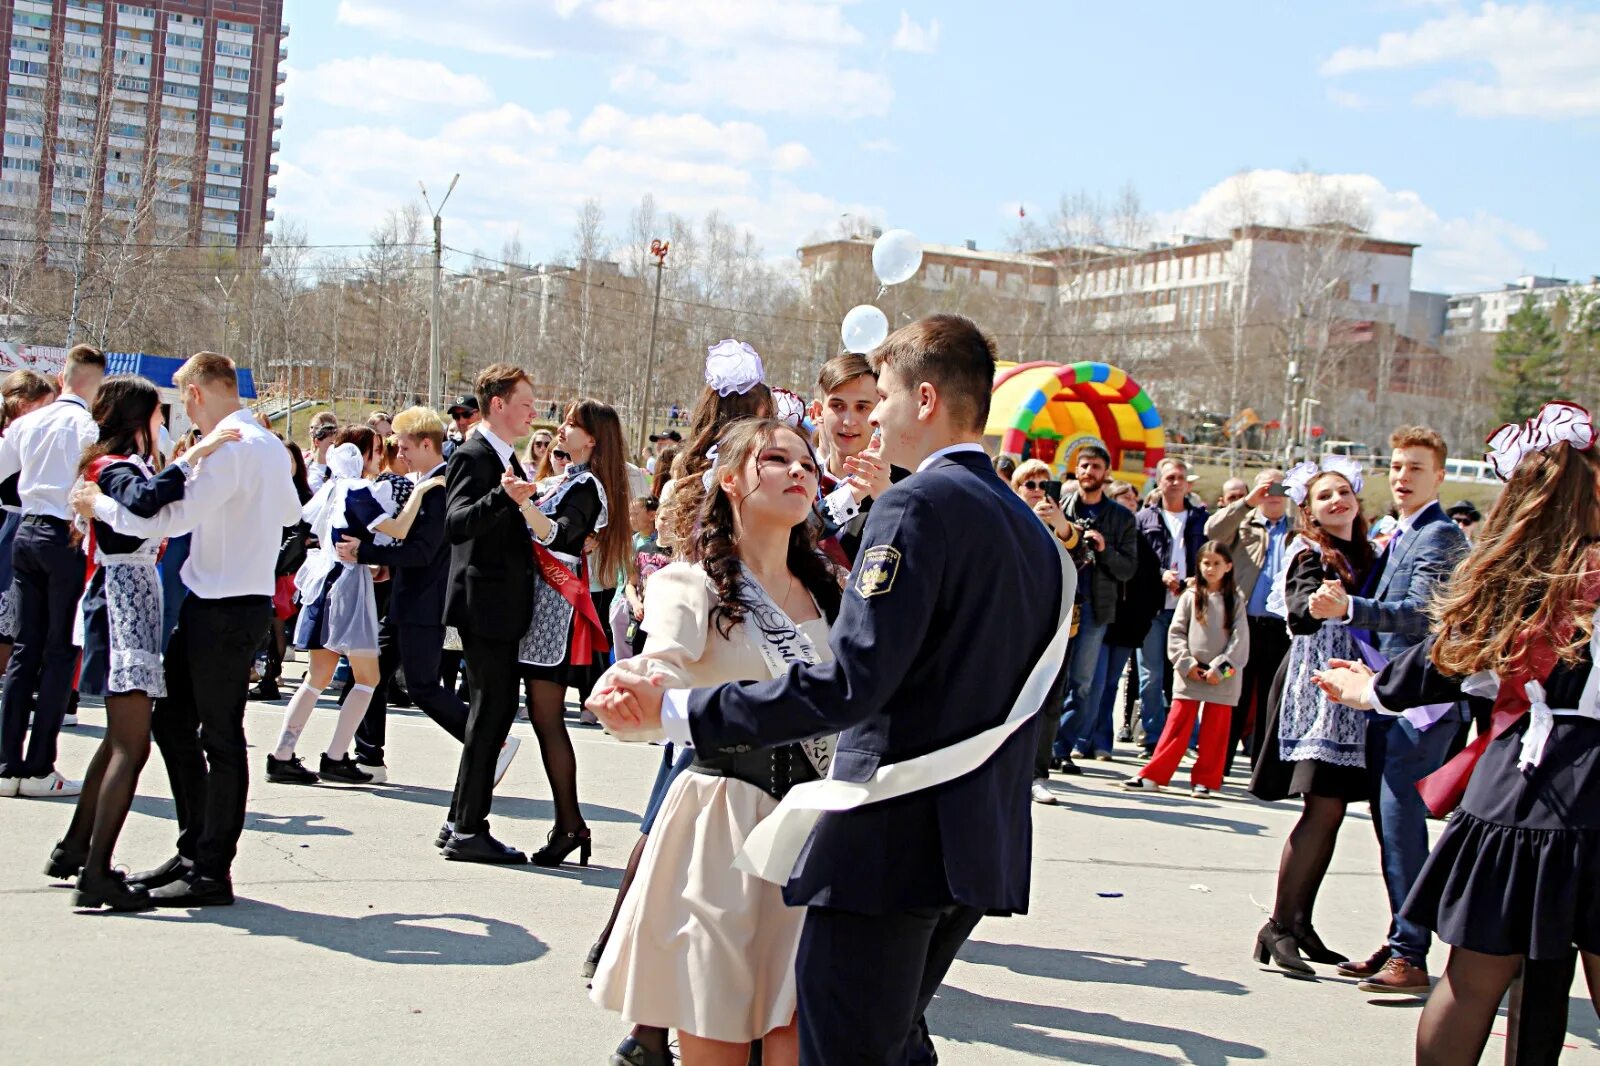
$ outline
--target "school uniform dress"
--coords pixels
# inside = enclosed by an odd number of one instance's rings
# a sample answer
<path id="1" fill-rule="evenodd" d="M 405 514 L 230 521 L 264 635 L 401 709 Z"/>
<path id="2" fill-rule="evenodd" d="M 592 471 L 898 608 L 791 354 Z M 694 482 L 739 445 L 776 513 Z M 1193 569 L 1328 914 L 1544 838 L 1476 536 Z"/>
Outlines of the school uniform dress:
<path id="1" fill-rule="evenodd" d="M 162 540 L 117 533 L 106 522 L 94 520 L 94 569 L 80 603 L 74 640 L 83 650 L 77 691 L 83 694 L 102 696 L 140 691 L 153 698 L 166 696 L 162 651 L 164 642 L 162 581 L 157 565 Z M 101 469 L 96 480 L 101 491 L 131 513 L 147 519 L 184 496 L 190 470 L 180 462 L 157 473 L 140 457 L 112 461 Z"/>
<path id="2" fill-rule="evenodd" d="M 1313 672 L 1324 669 L 1330 659 L 1360 660 L 1351 628 L 1339 621 L 1315 619 L 1310 612 L 1310 596 L 1327 580 L 1342 580 L 1336 569 L 1325 563 L 1310 541 L 1302 539 L 1292 545 L 1281 593 L 1274 593 L 1287 617 L 1292 643 L 1269 694 L 1271 716 L 1248 790 L 1258 798 L 1271 801 L 1294 796 L 1312 795 L 1358 802 L 1370 798 L 1370 777 L 1366 762 L 1366 714 L 1329 700 L 1312 679 Z M 1347 592 L 1357 593 L 1366 585 L 1370 568 L 1355 573 L 1355 583 L 1344 582 Z M 1352 558 L 1354 544 L 1334 539 L 1347 560 Z"/>
<path id="3" fill-rule="evenodd" d="M 365 565 L 341 562 L 332 550 L 344 536 L 356 537 L 364 542 L 372 540 L 378 525 L 390 517 L 373 484 L 362 479 L 337 479 L 306 505 L 302 513 L 320 542 L 309 554 L 296 579 L 303 606 L 295 630 L 295 646 L 302 650 L 327 650 L 376 657 L 378 653 L 378 617 L 372 574 Z"/>
<path id="4" fill-rule="evenodd" d="M 591 534 L 606 527 L 609 517 L 606 495 L 597 477 L 584 465 L 574 465 L 548 490 L 537 496 L 537 507 L 554 524 L 549 536 L 538 542 L 584 586 L 584 595 L 589 595 L 584 558 L 584 543 Z M 595 675 L 594 661 L 572 662 L 571 651 L 576 609 L 557 589 L 541 576 L 536 578 L 533 588 L 533 617 L 518 649 L 523 678 L 558 683 L 565 687 L 577 686 Z"/>
<path id="5" fill-rule="evenodd" d="M 1600 674 L 1593 669 L 1600 639 L 1599 629 L 1576 664 L 1557 664 L 1542 685 L 1546 710 L 1524 714 L 1502 734 L 1489 742 L 1468 782 L 1461 804 L 1447 823 L 1401 910 L 1405 918 L 1429 928 L 1450 945 L 1489 954 L 1525 955 L 1534 960 L 1567 959 L 1573 948 L 1600 953 L 1600 758 Z M 1436 638 L 1432 637 L 1399 656 L 1382 671 L 1374 686 L 1375 703 L 1390 713 L 1467 698 L 1482 708 L 1501 683 L 1490 674 L 1458 679 L 1442 675 L 1429 659 Z M 1522 767 L 1532 746 L 1537 762 Z M 1549 731 L 1541 746 L 1535 742 L 1546 727 Z"/>
<path id="6" fill-rule="evenodd" d="M 735 869 L 733 863 L 750 831 L 773 811 L 791 786 L 820 776 L 799 743 L 732 754 L 700 755 L 667 788 L 635 879 L 626 897 L 592 983 L 592 1000 L 636 1024 L 679 1029 L 708 1039 L 749 1042 L 793 1020 L 797 1003 L 795 962 L 806 909 L 786 906 L 781 887 Z M 646 588 L 646 613 L 651 629 L 644 653 L 629 664 L 661 677 L 666 687 L 682 689 L 772 678 L 771 671 L 750 631 L 756 625 L 749 614 L 724 637 L 711 617 L 720 597 L 700 565 L 678 562 L 656 572 Z M 830 659 L 827 622 L 821 618 L 796 625 L 824 662 Z"/>

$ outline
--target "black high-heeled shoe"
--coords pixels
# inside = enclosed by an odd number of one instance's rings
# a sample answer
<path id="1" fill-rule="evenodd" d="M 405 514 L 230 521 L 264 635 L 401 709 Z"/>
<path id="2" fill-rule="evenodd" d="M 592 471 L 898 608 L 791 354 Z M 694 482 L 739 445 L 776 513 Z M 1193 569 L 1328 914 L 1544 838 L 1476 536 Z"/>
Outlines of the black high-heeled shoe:
<path id="1" fill-rule="evenodd" d="M 533 864 L 544 867 L 555 867 L 561 865 L 568 855 L 576 849 L 579 853 L 579 865 L 588 866 L 592 848 L 592 839 L 590 830 L 585 827 L 580 830 L 558 834 L 554 828 L 548 833 L 546 846 L 531 855 L 530 860 Z"/>
<path id="2" fill-rule="evenodd" d="M 1323 943 L 1313 927 L 1307 924 L 1294 927 L 1293 934 L 1302 955 L 1310 962 L 1327 965 L 1339 965 L 1349 961 L 1348 957 L 1330 949 Z"/>
<path id="3" fill-rule="evenodd" d="M 124 876 L 113 871 L 110 875 L 80 875 L 73 897 L 74 906 L 81 909 L 105 907 L 120 912 L 134 912 L 152 909 L 156 906 L 147 889 L 130 887 Z"/>
<path id="4" fill-rule="evenodd" d="M 1292 976 L 1306 978 L 1315 978 L 1315 972 L 1300 955 L 1297 941 L 1293 933 L 1270 918 L 1257 935 L 1254 956 L 1257 962 L 1264 964 L 1270 963 Z"/>

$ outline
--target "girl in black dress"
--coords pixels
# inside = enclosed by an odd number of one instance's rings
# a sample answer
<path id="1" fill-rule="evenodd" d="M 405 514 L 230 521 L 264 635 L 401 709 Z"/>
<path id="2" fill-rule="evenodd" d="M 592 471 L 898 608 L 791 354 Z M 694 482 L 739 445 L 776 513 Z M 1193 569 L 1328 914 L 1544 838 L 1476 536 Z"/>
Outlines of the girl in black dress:
<path id="1" fill-rule="evenodd" d="M 570 461 L 560 479 L 534 497 L 536 505 L 522 512 L 533 536 L 541 580 L 535 585 L 533 618 L 520 650 L 531 718 L 558 814 L 545 847 L 530 857 L 536 865 L 557 866 L 575 849 L 586 866 L 592 839 L 579 807 L 576 779 L 576 759 L 565 721 L 565 690 L 593 681 L 608 651 L 603 619 L 596 618 L 589 588 L 585 543 L 592 535 L 598 542 L 593 558 L 609 574 L 627 568 L 632 538 L 625 519 L 629 495 L 620 422 L 613 408 L 595 399 L 582 399 L 572 404 L 556 434 L 553 452 L 563 452 Z"/>
<path id="2" fill-rule="evenodd" d="M 153 699 L 166 695 L 162 656 L 162 583 L 156 565 L 160 542 L 114 532 L 107 524 L 95 520 L 88 547 L 93 571 L 80 602 L 76 631 L 82 651 L 78 692 L 105 697 L 107 730 L 91 762 L 66 836 L 57 844 L 45 872 L 62 878 L 79 869 L 75 905 L 137 911 L 154 906 L 145 889 L 130 889 L 121 875 L 113 873 L 109 863 L 149 749 Z M 201 459 L 240 435 L 235 429 L 219 429 L 189 449 L 181 459 L 159 472 L 158 434 L 164 421 L 157 386 L 141 376 L 106 378 L 97 394 L 91 413 L 100 428 L 99 441 L 85 450 L 78 473 L 133 514 L 147 518 L 181 498 Z"/>
<path id="3" fill-rule="evenodd" d="M 1593 1000 L 1600 1009 L 1600 675 L 1594 670 L 1600 597 L 1600 452 L 1593 448 L 1594 429 L 1580 409 L 1565 404 L 1564 434 L 1551 434 L 1551 404 L 1539 418 L 1517 431 L 1530 446 L 1501 455 L 1512 476 L 1455 580 L 1435 609 L 1435 632 L 1377 674 L 1357 662 L 1340 661 L 1318 676 L 1324 691 L 1345 704 L 1391 712 L 1469 697 L 1480 706 L 1493 700 L 1493 729 L 1437 775 L 1419 786 L 1438 814 L 1453 802 L 1466 771 L 1465 790 L 1403 908 L 1406 917 L 1433 930 L 1452 947 L 1444 975 L 1430 994 L 1419 1025 L 1416 1061 L 1424 1066 L 1478 1062 L 1503 995 L 1522 968 L 1530 975 L 1520 1009 L 1558 1019 L 1540 1028 L 1556 1029 L 1565 1011 L 1567 983 L 1537 982 L 1545 1002 L 1534 1001 L 1538 967 L 1563 966 L 1578 949 Z M 1550 1062 L 1560 1051 L 1559 1029 L 1544 1036 Z"/>
<path id="4" fill-rule="evenodd" d="M 1337 582 L 1351 595 L 1362 593 L 1376 561 L 1359 501 L 1361 472 L 1333 457 L 1319 468 L 1303 463 L 1284 480 L 1301 508 L 1304 532 L 1290 547 L 1282 597 L 1292 644 L 1269 695 L 1270 720 L 1250 785 L 1251 794 L 1267 801 L 1302 796 L 1303 811 L 1283 848 L 1272 916 L 1258 934 L 1255 951 L 1259 962 L 1269 962 L 1298 977 L 1315 975 L 1305 960 L 1334 965 L 1347 959 L 1323 945 L 1311 922 L 1316 898 L 1329 865 L 1348 803 L 1367 799 L 1369 789 L 1365 755 L 1365 714 L 1326 698 L 1312 676 L 1334 658 L 1353 658 L 1357 651 L 1345 624 L 1313 618 L 1308 602 L 1324 582 Z"/>

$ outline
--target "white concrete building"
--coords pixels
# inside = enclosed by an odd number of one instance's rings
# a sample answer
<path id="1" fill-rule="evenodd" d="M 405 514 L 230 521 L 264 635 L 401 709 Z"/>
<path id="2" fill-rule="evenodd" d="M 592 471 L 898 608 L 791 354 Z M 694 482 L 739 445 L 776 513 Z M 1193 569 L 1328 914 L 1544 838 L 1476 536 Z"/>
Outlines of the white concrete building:
<path id="1" fill-rule="evenodd" d="M 1546 313 L 1553 311 L 1563 298 L 1600 295 L 1600 276 L 1591 277 L 1587 282 L 1576 282 L 1560 278 L 1526 275 L 1495 290 L 1455 294 L 1448 298 L 1444 337 L 1447 342 L 1459 342 L 1475 334 L 1503 332 L 1508 319 L 1530 299 Z"/>

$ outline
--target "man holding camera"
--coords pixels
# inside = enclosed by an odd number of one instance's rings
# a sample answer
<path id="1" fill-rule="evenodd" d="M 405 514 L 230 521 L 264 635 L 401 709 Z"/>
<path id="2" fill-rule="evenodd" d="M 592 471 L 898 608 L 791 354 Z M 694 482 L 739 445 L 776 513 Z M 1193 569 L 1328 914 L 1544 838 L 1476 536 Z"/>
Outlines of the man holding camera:
<path id="1" fill-rule="evenodd" d="M 1233 712 L 1225 770 L 1230 770 L 1240 740 L 1244 737 L 1253 708 L 1255 717 L 1250 750 L 1253 759 L 1264 737 L 1269 690 L 1291 642 L 1285 619 L 1269 612 L 1267 604 L 1273 586 L 1287 565 L 1286 549 L 1292 524 L 1281 470 L 1271 469 L 1260 472 L 1247 496 L 1228 504 L 1205 523 L 1205 539 L 1218 541 L 1228 549 L 1233 563 L 1236 587 L 1248 597 L 1247 615 L 1250 640 L 1250 659 L 1243 671 L 1241 697 Z"/>
<path id="2" fill-rule="evenodd" d="M 1076 464 L 1077 490 L 1061 502 L 1065 517 L 1082 530 L 1086 554 L 1079 571 L 1080 611 L 1078 630 L 1070 648 L 1066 696 L 1052 752 L 1060 768 L 1069 773 L 1077 771 L 1072 759 L 1075 746 L 1082 744 L 1095 758 L 1110 759 L 1112 730 L 1109 718 L 1099 721 L 1100 693 L 1093 686 L 1107 628 L 1115 619 L 1122 583 L 1133 577 L 1137 564 L 1136 528 L 1133 515 L 1107 498 L 1104 490 L 1109 478 L 1110 456 L 1104 448 L 1091 444 L 1080 449 Z"/>

